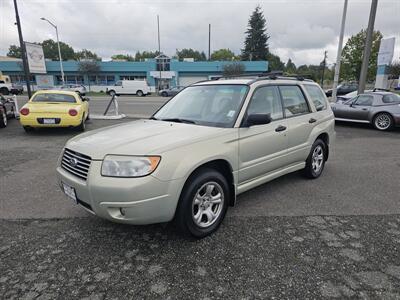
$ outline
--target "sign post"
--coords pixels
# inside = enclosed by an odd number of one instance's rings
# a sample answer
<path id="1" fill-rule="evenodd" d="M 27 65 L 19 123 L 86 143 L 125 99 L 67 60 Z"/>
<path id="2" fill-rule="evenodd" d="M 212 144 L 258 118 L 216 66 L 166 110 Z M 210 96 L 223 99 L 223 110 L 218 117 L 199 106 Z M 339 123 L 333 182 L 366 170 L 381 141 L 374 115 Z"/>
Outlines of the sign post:
<path id="1" fill-rule="evenodd" d="M 380 47 L 378 55 L 377 64 L 378 65 L 375 86 L 375 88 L 385 89 L 389 89 L 388 72 L 388 68 L 387 66 L 391 64 L 393 57 L 394 53 L 395 39 L 393 36 L 392 38 L 382 39 L 380 45 Z"/>

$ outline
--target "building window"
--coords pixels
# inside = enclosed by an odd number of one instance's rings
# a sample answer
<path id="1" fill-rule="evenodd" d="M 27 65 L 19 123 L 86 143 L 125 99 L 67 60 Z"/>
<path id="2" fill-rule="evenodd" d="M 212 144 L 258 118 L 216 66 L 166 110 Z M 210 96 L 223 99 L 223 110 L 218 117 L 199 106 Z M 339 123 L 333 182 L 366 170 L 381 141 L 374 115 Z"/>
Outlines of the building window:
<path id="1" fill-rule="evenodd" d="M 106 81 L 107 79 L 107 85 L 111 85 L 115 83 L 115 76 L 107 76 Z"/>
<path id="2" fill-rule="evenodd" d="M 143 80 L 147 77 L 145 76 L 129 75 L 121 75 L 119 76 L 120 80 Z"/>

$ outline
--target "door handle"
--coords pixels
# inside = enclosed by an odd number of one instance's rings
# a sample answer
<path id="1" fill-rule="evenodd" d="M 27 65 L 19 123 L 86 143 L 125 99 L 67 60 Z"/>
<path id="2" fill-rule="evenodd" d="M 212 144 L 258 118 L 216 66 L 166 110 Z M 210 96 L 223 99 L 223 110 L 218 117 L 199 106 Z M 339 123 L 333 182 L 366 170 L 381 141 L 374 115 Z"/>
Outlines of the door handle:
<path id="1" fill-rule="evenodd" d="M 285 126 L 279 125 L 275 130 L 276 132 L 280 132 L 286 130 L 287 127 Z"/>
<path id="2" fill-rule="evenodd" d="M 367 108 L 364 108 L 361 110 L 366 111 L 367 111 Z"/>
<path id="3" fill-rule="evenodd" d="M 315 123 L 317 120 L 313 118 L 311 118 L 310 120 L 309 118 L 309 123 Z"/>

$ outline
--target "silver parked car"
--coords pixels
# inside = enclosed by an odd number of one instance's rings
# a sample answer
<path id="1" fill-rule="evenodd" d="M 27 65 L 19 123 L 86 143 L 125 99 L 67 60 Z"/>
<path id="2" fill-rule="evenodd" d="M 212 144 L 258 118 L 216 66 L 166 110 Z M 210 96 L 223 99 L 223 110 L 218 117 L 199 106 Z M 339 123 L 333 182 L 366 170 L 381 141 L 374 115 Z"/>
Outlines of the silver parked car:
<path id="1" fill-rule="evenodd" d="M 57 171 L 60 187 L 67 196 L 90 212 L 108 220 L 131 224 L 147 224 L 174 221 L 183 233 L 199 238 L 209 235 L 219 227 L 229 206 L 235 205 L 237 195 L 283 175 L 302 169 L 308 178 L 316 178 L 321 175 L 335 137 L 333 113 L 320 86 L 312 81 L 281 77 L 263 77 L 252 79 L 234 79 L 202 82 L 191 85 L 171 99 L 149 119 L 139 120 L 81 134 L 68 141 L 60 156 Z"/>
<path id="2" fill-rule="evenodd" d="M 361 94 L 343 103 L 333 103 L 331 104 L 336 120 L 340 121 L 344 121 L 364 123 L 369 123 L 379 130 L 389 130 L 396 126 L 400 126 L 400 96 L 392 92 L 375 91 Z"/>
<path id="3" fill-rule="evenodd" d="M 82 85 L 74 84 L 67 84 L 60 87 L 61 90 L 73 91 L 79 93 L 77 94 L 85 95 L 86 93 L 86 87 Z"/>
<path id="4" fill-rule="evenodd" d="M 181 86 L 178 86 L 170 88 L 166 89 L 163 89 L 158 92 L 159 95 L 163 97 L 175 96 L 176 95 L 184 89 L 186 87 Z"/>

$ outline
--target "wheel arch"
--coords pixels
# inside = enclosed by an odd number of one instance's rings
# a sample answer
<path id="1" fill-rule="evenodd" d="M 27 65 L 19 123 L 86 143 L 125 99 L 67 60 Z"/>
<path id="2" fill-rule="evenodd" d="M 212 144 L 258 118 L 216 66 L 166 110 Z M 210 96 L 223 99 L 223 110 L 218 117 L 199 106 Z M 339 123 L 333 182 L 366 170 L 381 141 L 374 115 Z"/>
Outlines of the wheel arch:
<path id="1" fill-rule="evenodd" d="M 327 147 L 326 148 L 326 161 L 328 160 L 329 156 L 329 134 L 325 132 L 324 132 L 320 134 L 319 134 L 315 140 L 316 140 L 320 139 L 321 140 L 325 143 Z"/>
<path id="2" fill-rule="evenodd" d="M 230 192 L 231 196 L 229 204 L 230 206 L 234 206 L 236 202 L 236 193 L 234 181 L 233 170 L 231 165 L 227 160 L 223 159 L 216 159 L 200 164 L 190 173 L 190 174 L 187 178 L 181 192 L 183 191 L 186 185 L 190 180 L 193 177 L 202 169 L 204 168 L 208 168 L 213 169 L 221 173 L 226 179 L 230 188 Z"/>

